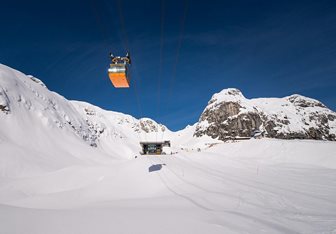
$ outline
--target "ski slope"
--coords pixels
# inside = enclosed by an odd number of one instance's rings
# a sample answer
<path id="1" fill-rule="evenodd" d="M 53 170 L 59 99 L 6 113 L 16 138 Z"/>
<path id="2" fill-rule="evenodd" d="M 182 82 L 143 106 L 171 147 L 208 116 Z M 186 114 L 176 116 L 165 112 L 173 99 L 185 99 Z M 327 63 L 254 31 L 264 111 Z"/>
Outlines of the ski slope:
<path id="1" fill-rule="evenodd" d="M 206 136 L 194 137 L 197 124 L 173 133 L 163 125 L 148 118 L 136 119 L 130 115 L 102 109 L 85 102 L 70 101 L 50 90 L 38 79 L 0 64 L 0 234 L 51 234 L 134 233 L 141 234 L 190 233 L 194 234 L 221 233 L 336 233 L 336 142 L 304 140 L 287 140 L 265 139 L 230 142 L 224 143 Z M 155 156 L 139 156 L 139 140 L 171 140 L 173 155 Z"/>
<path id="2" fill-rule="evenodd" d="M 218 144 L 198 152 L 189 152 L 182 150 L 177 154 L 159 157 L 151 156 L 120 160 L 98 165 L 94 163 L 67 167 L 40 175 L 15 178 L 1 177 L 0 190 L 0 233 L 82 233 L 229 233 L 336 233 L 336 156 L 336 144 L 332 142 L 293 140 L 294 141 L 262 139 Z"/>

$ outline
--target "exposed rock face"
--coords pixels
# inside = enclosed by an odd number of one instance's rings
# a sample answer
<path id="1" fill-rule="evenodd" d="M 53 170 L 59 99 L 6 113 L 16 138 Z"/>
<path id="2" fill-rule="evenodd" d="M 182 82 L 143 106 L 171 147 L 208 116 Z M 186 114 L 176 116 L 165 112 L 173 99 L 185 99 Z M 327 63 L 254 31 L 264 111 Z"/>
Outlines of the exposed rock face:
<path id="1" fill-rule="evenodd" d="M 152 132 L 163 132 L 167 129 L 166 128 L 164 125 L 156 123 L 156 122 L 151 119 L 145 118 L 143 118 L 139 120 L 140 129 L 147 133 Z"/>
<path id="2" fill-rule="evenodd" d="M 9 99 L 5 91 L 5 90 L 0 87 L 0 112 L 2 112 L 6 114 L 8 114 L 10 111 L 9 103 Z"/>
<path id="3" fill-rule="evenodd" d="M 28 79 L 29 78 L 36 83 L 42 86 L 43 87 L 47 88 L 45 84 L 39 79 L 31 75 L 27 75 Z"/>
<path id="4" fill-rule="evenodd" d="M 204 135 L 221 140 L 243 137 L 250 137 L 253 131 L 256 129 L 262 130 L 267 137 L 287 139 L 315 139 L 336 140 L 336 113 L 329 109 L 319 101 L 298 95 L 293 95 L 283 98 L 268 98 L 246 99 L 238 89 L 225 89 L 212 97 L 202 114 L 196 127 L 194 135 L 198 137 Z"/>
<path id="5" fill-rule="evenodd" d="M 149 134 L 145 136 L 149 138 L 150 133 L 161 133 L 169 131 L 164 125 L 157 123 L 153 119 L 147 118 L 137 119 L 131 116 L 116 112 L 103 110 L 98 107 L 92 105 L 88 103 L 76 101 L 71 101 L 72 104 L 82 116 L 84 116 L 87 125 L 90 131 L 89 138 L 93 143 L 92 146 L 96 146 L 102 138 L 115 139 L 125 139 L 130 137 L 130 134 L 136 136 L 140 137 L 139 134 Z M 127 128 L 128 134 L 124 134 Z"/>

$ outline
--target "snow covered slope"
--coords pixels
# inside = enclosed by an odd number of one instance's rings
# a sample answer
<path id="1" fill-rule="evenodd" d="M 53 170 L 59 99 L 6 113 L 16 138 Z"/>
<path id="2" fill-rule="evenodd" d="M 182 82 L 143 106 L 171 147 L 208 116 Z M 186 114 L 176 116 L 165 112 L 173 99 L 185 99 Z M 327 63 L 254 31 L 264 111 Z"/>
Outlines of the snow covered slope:
<path id="1" fill-rule="evenodd" d="M 132 116 L 112 111 L 107 111 L 88 103 L 68 100 L 56 93 L 49 90 L 41 80 L 0 64 L 0 146 L 4 156 L 0 158 L 0 174 L 11 176 L 18 176 L 23 173 L 39 174 L 40 172 L 52 170 L 79 163 L 87 163 L 93 161 L 97 163 L 101 163 L 107 160 L 133 158 L 139 154 L 140 148 L 139 141 L 149 141 L 172 140 L 174 152 L 180 148 L 181 142 L 194 141 L 193 132 L 183 131 L 178 134 L 170 131 L 167 127 L 148 118 L 137 119 Z M 205 146 L 206 141 L 202 141 L 196 147 Z M 5 165 L 13 164 L 13 168 L 9 171 Z M 215 141 L 208 138 L 209 142 Z"/>
<path id="2" fill-rule="evenodd" d="M 264 98 L 246 99 L 238 89 L 223 89 L 220 93 L 214 94 L 201 116 L 195 131 L 195 136 L 201 136 L 206 135 L 223 140 L 230 138 L 245 137 L 250 137 L 253 131 L 257 129 L 264 131 L 266 136 L 274 138 L 293 139 L 293 138 L 304 139 L 315 139 L 336 140 L 336 113 L 330 110 L 319 101 L 306 97 L 297 94 L 282 98 Z"/>
<path id="3" fill-rule="evenodd" d="M 42 81 L 34 77 L 26 75 L 9 67 L 0 64 L 0 149 L 3 153 L 0 159 L 0 175 L 17 176 L 23 173 L 37 174 L 46 170 L 52 170 L 79 163 L 85 163 L 93 161 L 98 163 L 113 159 L 133 157 L 140 152 L 139 140 L 152 140 L 158 135 L 168 136 L 172 133 L 164 126 L 148 118 L 138 120 L 131 116 L 115 112 L 103 110 L 87 103 L 67 100 L 55 92 L 49 91 Z M 10 171 L 6 170 L 8 164 L 14 164 Z"/>
<path id="4" fill-rule="evenodd" d="M 210 233 L 335 233 L 336 229 L 336 169 L 336 142 L 305 140 L 254 139 L 225 144 L 208 136 L 192 137 L 200 126 L 210 126 L 201 122 L 177 132 L 171 132 L 165 127 L 148 118 L 138 120 L 129 115 L 105 110 L 87 103 L 67 100 L 61 96 L 48 90 L 42 81 L 0 64 L 0 233 L 21 234 L 41 234 L 142 233 L 150 234 L 187 233 L 199 234 Z M 155 140 L 159 138 L 172 140 L 174 155 L 133 157 L 139 152 L 139 140 Z M 314 105 L 313 109 L 326 111 L 319 103 L 293 98 L 295 106 Z M 269 100 L 257 99 L 258 106 L 266 105 L 263 110 L 270 114 L 276 105 L 268 105 Z M 235 102 L 244 103 L 252 112 L 253 101 L 233 96 Z M 333 126 L 328 118 L 329 129 L 333 132 Z M 230 111 L 235 111 L 235 105 L 230 105 Z M 292 120 L 297 114 L 287 116 Z M 280 107 L 284 101 L 278 99 Z M 218 112 L 220 117 L 226 110 Z"/>
<path id="5" fill-rule="evenodd" d="M 72 166 L 37 176 L 26 176 L 18 178 L 0 177 L 0 233 L 55 234 L 64 233 L 99 234 L 116 233 L 163 234 L 178 233 L 209 234 L 236 233 L 334 233 L 336 229 L 336 160 L 335 156 L 336 148 L 335 142 L 329 142 L 306 140 L 294 140 L 262 139 L 228 143 L 222 143 L 200 152 L 190 152 L 184 151 L 177 154 L 158 157 L 154 156 L 141 157 L 136 159 L 114 161 L 109 163 Z"/>

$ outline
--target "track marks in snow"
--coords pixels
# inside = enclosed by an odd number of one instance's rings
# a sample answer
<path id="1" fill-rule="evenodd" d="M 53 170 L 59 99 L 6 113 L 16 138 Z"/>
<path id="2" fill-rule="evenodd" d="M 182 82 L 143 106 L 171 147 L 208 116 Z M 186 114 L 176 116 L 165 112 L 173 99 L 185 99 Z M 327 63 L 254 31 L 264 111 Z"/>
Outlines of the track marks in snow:
<path id="1" fill-rule="evenodd" d="M 294 164 L 274 165 L 260 164 L 252 161 L 228 158 L 218 163 L 211 159 L 212 155 L 202 156 L 206 159 L 195 156 L 197 154 L 180 154 L 175 156 L 166 156 L 158 158 L 151 158 L 151 163 L 167 164 L 157 174 L 170 192 L 205 212 L 209 212 L 216 217 L 214 224 L 227 223 L 221 217 L 232 216 L 232 219 L 237 219 L 241 222 L 252 223 L 264 230 L 272 230 L 276 233 L 302 233 L 302 230 L 310 230 L 313 226 L 317 227 L 320 223 L 325 222 L 329 225 L 335 221 L 336 213 L 335 198 L 329 196 L 334 193 L 336 186 L 328 182 L 336 175 L 335 170 L 312 167 L 298 167 Z M 231 162 L 238 166 L 232 167 Z M 319 207 L 325 207 L 318 212 Z M 299 223 L 300 228 L 295 228 Z M 270 215 L 274 219 L 269 219 Z"/>

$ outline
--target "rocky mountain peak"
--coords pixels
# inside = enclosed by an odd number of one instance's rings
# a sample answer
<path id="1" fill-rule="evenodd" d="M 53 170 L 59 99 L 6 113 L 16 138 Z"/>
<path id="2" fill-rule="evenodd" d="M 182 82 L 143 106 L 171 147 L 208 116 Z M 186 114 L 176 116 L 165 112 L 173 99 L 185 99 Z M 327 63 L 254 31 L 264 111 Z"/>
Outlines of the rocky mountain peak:
<path id="1" fill-rule="evenodd" d="M 151 119 L 147 118 L 141 118 L 139 121 L 140 129 L 145 132 L 147 133 L 154 132 L 162 132 L 166 131 L 166 127 L 163 125 L 158 123 Z"/>
<path id="2" fill-rule="evenodd" d="M 220 92 L 213 95 L 208 104 L 208 106 L 212 104 L 214 104 L 211 106 L 213 106 L 224 101 L 229 102 L 227 101 L 232 101 L 239 102 L 240 100 L 244 100 L 245 98 L 242 93 L 239 89 L 231 88 L 227 88 L 229 89 L 224 89 Z"/>
<path id="3" fill-rule="evenodd" d="M 198 137 L 205 135 L 222 140 L 244 137 L 250 137 L 255 130 L 259 130 L 269 137 L 276 138 L 291 139 L 295 138 L 304 139 L 313 139 L 336 140 L 336 113 L 327 108 L 324 104 L 314 99 L 295 94 L 284 98 L 262 98 L 248 99 L 237 89 L 225 89 L 213 96 L 204 110 L 197 124 L 194 135 Z"/>
<path id="4" fill-rule="evenodd" d="M 319 107 L 326 108 L 326 106 L 320 102 L 314 99 L 303 96 L 298 94 L 295 94 L 288 97 L 287 98 L 288 101 L 292 103 L 296 106 L 303 107 L 303 108 L 308 107 Z"/>
<path id="5" fill-rule="evenodd" d="M 226 96 L 234 96 L 238 97 L 245 98 L 240 90 L 235 88 L 226 88 L 228 89 L 224 89 L 220 92 L 213 95 L 213 97 L 217 97 L 215 98 Z"/>

